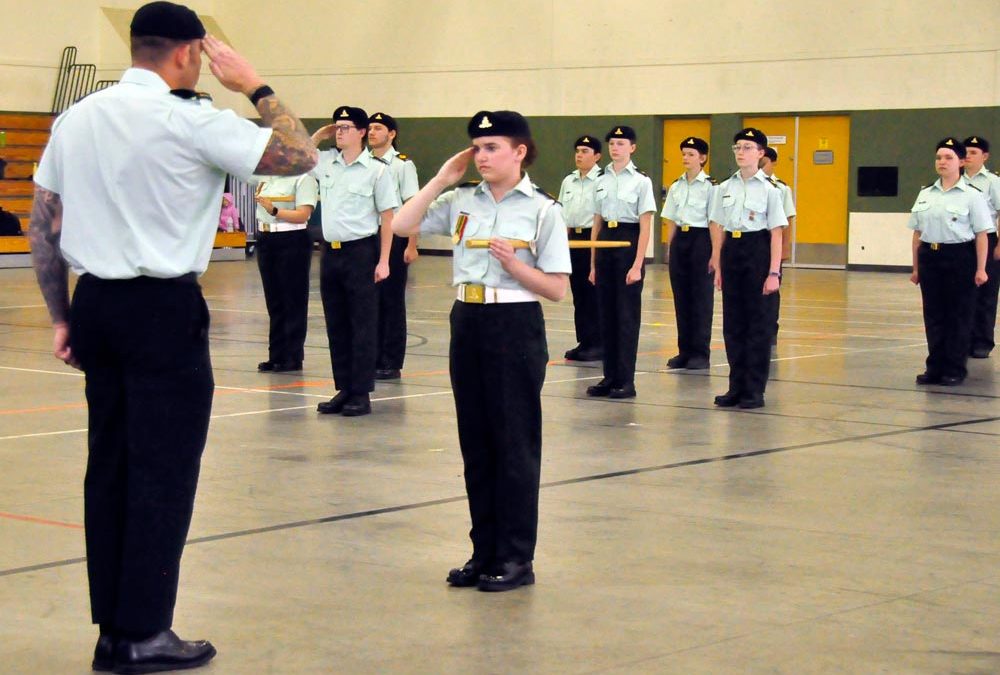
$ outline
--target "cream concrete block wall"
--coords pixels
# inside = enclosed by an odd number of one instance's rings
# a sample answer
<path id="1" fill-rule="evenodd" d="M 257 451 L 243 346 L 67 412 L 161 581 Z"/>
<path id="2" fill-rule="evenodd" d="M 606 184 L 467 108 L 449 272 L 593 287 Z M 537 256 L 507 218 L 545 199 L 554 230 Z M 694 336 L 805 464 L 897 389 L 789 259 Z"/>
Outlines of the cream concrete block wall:
<path id="1" fill-rule="evenodd" d="M 853 212 L 849 214 L 848 253 L 848 265 L 904 266 L 912 267 L 912 239 L 913 231 L 907 228 L 911 213 L 873 213 Z"/>

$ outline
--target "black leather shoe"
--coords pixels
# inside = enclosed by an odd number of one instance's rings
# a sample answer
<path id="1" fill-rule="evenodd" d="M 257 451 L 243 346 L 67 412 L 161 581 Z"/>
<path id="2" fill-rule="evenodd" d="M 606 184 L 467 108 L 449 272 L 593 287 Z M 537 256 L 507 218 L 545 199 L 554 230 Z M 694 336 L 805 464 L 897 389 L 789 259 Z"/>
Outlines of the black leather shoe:
<path id="1" fill-rule="evenodd" d="M 630 384 L 625 386 L 612 389 L 608 396 L 613 399 L 619 399 L 634 398 L 636 395 L 636 390 L 633 384 Z"/>
<path id="2" fill-rule="evenodd" d="M 587 388 L 586 394 L 591 397 L 606 397 L 611 393 L 612 387 L 611 382 L 606 379 L 602 379 L 600 382 Z"/>
<path id="3" fill-rule="evenodd" d="M 296 362 L 282 362 L 274 363 L 272 369 L 271 367 L 272 372 L 285 372 L 302 371 L 302 361 Z"/>
<path id="4" fill-rule="evenodd" d="M 344 405 L 342 411 L 342 415 L 346 417 L 363 416 L 371 413 L 371 405 L 369 396 L 366 392 L 365 394 L 353 394 Z"/>
<path id="5" fill-rule="evenodd" d="M 716 396 L 714 399 L 714 405 L 721 407 L 733 407 L 739 404 L 741 398 L 739 393 L 730 391 L 727 391 L 725 394 Z"/>
<path id="6" fill-rule="evenodd" d="M 571 349 L 567 350 L 564 354 L 564 359 L 569 360 L 581 360 L 579 356 L 581 349 L 580 345 Z"/>
<path id="7" fill-rule="evenodd" d="M 326 402 L 322 402 L 317 405 L 317 411 L 321 414 L 336 414 L 341 413 L 350 396 L 348 392 L 342 391 Z"/>
<path id="8" fill-rule="evenodd" d="M 480 575 L 477 586 L 479 591 L 494 592 L 500 592 L 512 590 L 521 586 L 534 584 L 535 578 L 531 562 L 524 563 L 508 562 L 501 565 L 490 573 Z"/>
<path id="9" fill-rule="evenodd" d="M 122 675 L 128 675 L 194 668 L 205 664 L 217 654 L 216 649 L 207 641 L 183 641 L 171 630 L 165 630 L 143 641 L 119 639 L 115 651 L 115 664 L 112 672 Z"/>
<path id="10" fill-rule="evenodd" d="M 401 378 L 401 373 L 400 369 L 377 369 L 375 372 L 375 380 L 392 380 Z"/>
<path id="11" fill-rule="evenodd" d="M 274 362 L 269 360 L 258 363 L 257 368 L 258 372 L 270 372 L 274 370 Z"/>
<path id="12" fill-rule="evenodd" d="M 576 360 L 583 362 L 590 362 L 603 360 L 603 349 L 599 348 L 582 348 L 578 351 Z"/>
<path id="13" fill-rule="evenodd" d="M 702 370 L 710 368 L 710 363 L 709 359 L 697 358 L 689 358 L 685 367 L 688 370 Z"/>
<path id="14" fill-rule="evenodd" d="M 765 401 L 763 395 L 753 395 L 749 396 L 741 397 L 738 405 L 742 409 L 753 409 L 765 407 Z"/>
<path id="15" fill-rule="evenodd" d="M 945 375 L 940 378 L 940 383 L 942 386 L 946 386 L 950 387 L 954 386 L 958 386 L 964 383 L 965 377 L 963 376 L 957 376 Z"/>
<path id="16" fill-rule="evenodd" d="M 92 665 L 92 670 L 102 672 L 110 672 L 113 668 L 115 664 L 115 652 L 116 640 L 110 635 L 105 634 L 100 636 L 96 644 L 94 654 Z"/>
<path id="17" fill-rule="evenodd" d="M 482 565 L 470 559 L 462 568 L 454 568 L 449 571 L 446 581 L 450 585 L 456 587 L 471 587 L 477 585 L 483 569 Z"/>
<path id="18" fill-rule="evenodd" d="M 667 360 L 666 365 L 667 369 L 682 369 L 686 367 L 688 362 L 688 358 L 679 354 L 674 356 Z"/>
<path id="19" fill-rule="evenodd" d="M 970 353 L 970 357 L 978 359 L 984 359 L 989 358 L 991 350 L 988 348 L 973 348 Z"/>
<path id="20" fill-rule="evenodd" d="M 942 380 L 941 376 L 936 374 L 932 374 L 928 372 L 917 374 L 916 379 L 916 384 L 921 385 L 927 385 L 940 384 Z"/>

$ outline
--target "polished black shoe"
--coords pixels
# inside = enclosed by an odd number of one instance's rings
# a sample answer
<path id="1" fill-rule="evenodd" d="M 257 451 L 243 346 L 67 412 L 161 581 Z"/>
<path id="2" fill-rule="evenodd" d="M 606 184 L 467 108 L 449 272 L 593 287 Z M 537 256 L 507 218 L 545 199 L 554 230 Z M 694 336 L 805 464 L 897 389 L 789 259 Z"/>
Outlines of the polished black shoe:
<path id="1" fill-rule="evenodd" d="M 500 565 L 489 573 L 480 575 L 477 586 L 479 591 L 494 592 L 500 592 L 512 590 L 521 586 L 534 584 L 535 578 L 531 562 L 524 563 L 508 562 Z"/>
<path id="2" fill-rule="evenodd" d="M 741 397 L 739 393 L 730 391 L 727 391 L 725 394 L 716 396 L 714 399 L 714 405 L 721 407 L 734 407 L 739 404 Z"/>
<path id="3" fill-rule="evenodd" d="M 128 675 L 194 668 L 204 665 L 216 655 L 216 649 L 209 641 L 183 641 L 171 630 L 165 630 L 143 641 L 119 639 L 115 649 L 115 664 L 112 672 L 122 675 Z"/>
<path id="4" fill-rule="evenodd" d="M 763 395 L 753 395 L 741 397 L 738 404 L 741 409 L 753 409 L 765 407 L 765 401 Z"/>
<path id="5" fill-rule="evenodd" d="M 375 372 L 375 380 L 393 380 L 402 378 L 400 369 L 392 369 L 388 368 L 386 369 L 377 369 Z"/>
<path id="6" fill-rule="evenodd" d="M 94 654 L 92 665 L 92 670 L 100 672 L 110 672 L 113 668 L 115 664 L 115 651 L 116 641 L 111 635 L 103 634 L 99 638 L 96 644 Z"/>
<path id="7" fill-rule="evenodd" d="M 573 361 L 580 360 L 579 355 L 582 347 L 578 346 L 568 350 L 564 354 L 564 359 Z"/>
<path id="8" fill-rule="evenodd" d="M 276 362 L 271 369 L 272 372 L 287 372 L 302 371 L 302 361 L 296 362 Z"/>
<path id="9" fill-rule="evenodd" d="M 350 417 L 367 415 L 371 413 L 371 405 L 369 396 L 366 392 L 365 394 L 357 394 L 351 395 L 347 402 L 343 405 L 342 414 L 345 417 Z"/>
<path id="10" fill-rule="evenodd" d="M 269 360 L 258 363 L 257 368 L 258 372 L 270 372 L 274 370 L 275 362 Z"/>
<path id="11" fill-rule="evenodd" d="M 449 571 L 446 581 L 450 585 L 454 587 L 471 587 L 477 585 L 484 566 L 470 559 L 462 568 L 454 568 Z"/>
<path id="12" fill-rule="evenodd" d="M 350 396 L 348 392 L 342 391 L 328 401 L 319 403 L 317 406 L 317 411 L 321 414 L 337 414 L 341 413 Z"/>
<path id="13" fill-rule="evenodd" d="M 587 387 L 586 394 L 591 397 L 604 397 L 609 396 L 613 388 L 611 382 L 606 379 L 602 379 L 601 381 L 594 385 Z"/>
<path id="14" fill-rule="evenodd" d="M 958 376 L 947 375 L 940 377 L 940 384 L 943 386 L 953 387 L 954 386 L 958 386 L 964 383 L 966 377 L 962 376 Z"/>
<path id="15" fill-rule="evenodd" d="M 581 348 L 578 352 L 577 357 L 575 360 L 583 362 L 588 362 L 601 361 L 603 358 L 603 349 L 599 348 Z"/>
<path id="16" fill-rule="evenodd" d="M 929 385 L 940 384 L 942 380 L 942 376 L 927 372 L 916 375 L 916 384 L 921 385 Z"/>
<path id="17" fill-rule="evenodd" d="M 710 368 L 710 363 L 709 359 L 697 358 L 689 358 L 685 367 L 688 370 L 704 370 Z"/>
<path id="18" fill-rule="evenodd" d="M 989 358 L 992 349 L 986 348 L 973 348 L 970 353 L 970 357 L 978 359 L 984 359 Z"/>
<path id="19" fill-rule="evenodd" d="M 666 365 L 667 369 L 682 369 L 687 367 L 688 358 L 679 354 L 674 356 L 667 360 Z"/>
<path id="20" fill-rule="evenodd" d="M 636 395 L 636 390 L 633 384 L 630 384 L 625 386 L 612 389 L 609 393 L 609 398 L 616 399 L 634 398 Z"/>

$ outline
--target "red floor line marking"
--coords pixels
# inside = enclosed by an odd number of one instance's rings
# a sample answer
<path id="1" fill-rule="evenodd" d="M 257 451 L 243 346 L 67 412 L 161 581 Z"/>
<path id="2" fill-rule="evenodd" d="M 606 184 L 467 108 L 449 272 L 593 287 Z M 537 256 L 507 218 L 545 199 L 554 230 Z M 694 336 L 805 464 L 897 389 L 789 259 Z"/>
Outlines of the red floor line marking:
<path id="1" fill-rule="evenodd" d="M 15 520 L 40 524 L 80 530 L 84 529 L 83 525 L 46 519 L 38 517 L 0 512 L 0 518 Z"/>
<path id="2" fill-rule="evenodd" d="M 0 415 L 9 415 L 64 410 L 80 408 L 86 407 L 86 403 L 78 403 L 74 404 L 66 404 L 55 406 L 46 406 L 33 408 L 0 410 Z"/>

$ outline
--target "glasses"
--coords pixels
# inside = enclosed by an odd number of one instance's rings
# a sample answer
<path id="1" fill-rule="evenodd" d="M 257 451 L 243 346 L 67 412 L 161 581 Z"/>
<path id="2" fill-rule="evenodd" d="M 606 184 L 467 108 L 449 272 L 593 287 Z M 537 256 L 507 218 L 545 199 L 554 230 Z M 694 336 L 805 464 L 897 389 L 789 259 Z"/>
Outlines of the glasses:
<path id="1" fill-rule="evenodd" d="M 339 133 L 342 132 L 346 133 L 347 131 L 358 128 L 354 125 L 350 124 L 335 124 L 335 131 Z"/>
<path id="2" fill-rule="evenodd" d="M 758 149 L 760 147 L 756 144 L 736 144 L 731 146 L 734 153 L 737 152 L 750 152 Z"/>

